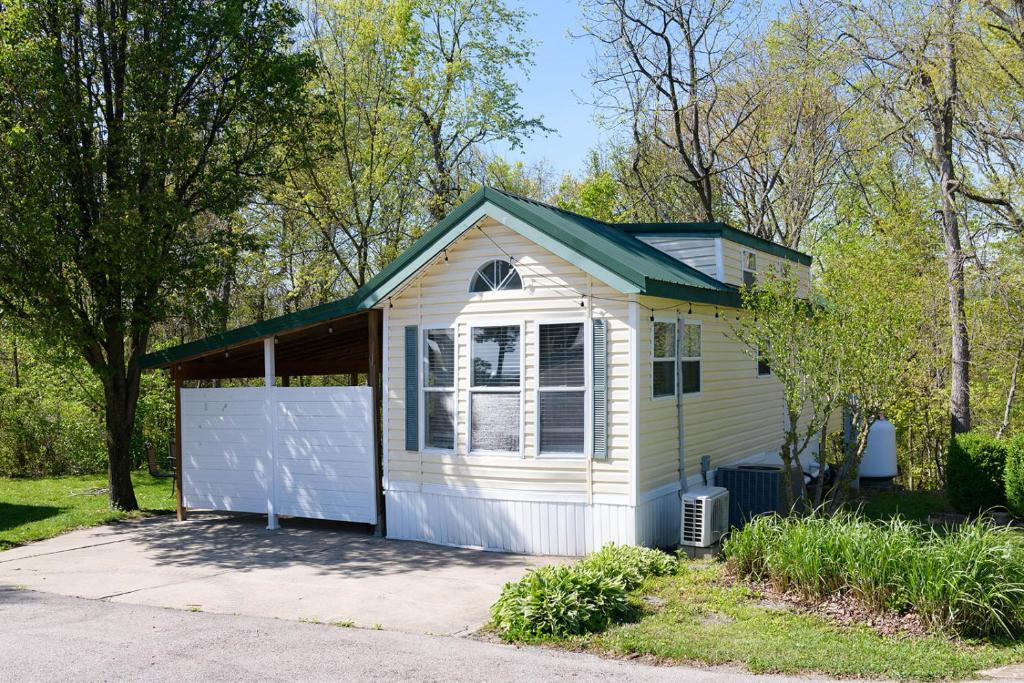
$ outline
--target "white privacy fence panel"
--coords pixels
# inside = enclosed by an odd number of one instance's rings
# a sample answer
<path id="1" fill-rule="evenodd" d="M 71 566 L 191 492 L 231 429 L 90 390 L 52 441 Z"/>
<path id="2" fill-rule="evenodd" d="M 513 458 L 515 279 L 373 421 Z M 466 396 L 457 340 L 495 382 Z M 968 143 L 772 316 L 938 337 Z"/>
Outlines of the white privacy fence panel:
<path id="1" fill-rule="evenodd" d="M 181 389 L 182 430 L 182 488 L 185 507 L 247 512 L 266 512 L 268 499 L 273 483 L 273 466 L 267 447 L 266 392 L 265 388 L 222 388 L 218 389 Z"/>
<path id="2" fill-rule="evenodd" d="M 183 490 L 185 507 L 263 513 L 272 503 L 275 514 L 376 524 L 376 510 L 372 391 L 369 387 L 276 387 L 272 388 L 182 389 L 182 434 Z"/>
<path id="3" fill-rule="evenodd" d="M 372 389 L 368 387 L 327 387 L 323 388 L 276 388 L 275 426 L 276 510 L 277 514 L 354 522 L 376 523 L 376 500 L 374 482 L 374 455 Z"/>

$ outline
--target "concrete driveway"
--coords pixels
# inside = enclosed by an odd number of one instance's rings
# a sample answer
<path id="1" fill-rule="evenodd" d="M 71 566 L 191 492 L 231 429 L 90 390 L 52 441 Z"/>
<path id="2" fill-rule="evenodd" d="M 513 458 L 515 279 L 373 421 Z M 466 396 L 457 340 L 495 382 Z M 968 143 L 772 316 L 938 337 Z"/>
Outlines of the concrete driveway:
<path id="1" fill-rule="evenodd" d="M 279 531 L 266 531 L 263 517 L 197 513 L 184 524 L 162 517 L 81 530 L 0 553 L 0 587 L 18 587 L 63 595 L 177 609 L 376 627 L 407 632 L 455 635 L 473 630 L 489 620 L 488 610 L 505 582 L 519 578 L 526 569 L 556 560 L 552 559 L 446 548 L 413 542 L 385 540 L 335 524 L 285 520 Z"/>

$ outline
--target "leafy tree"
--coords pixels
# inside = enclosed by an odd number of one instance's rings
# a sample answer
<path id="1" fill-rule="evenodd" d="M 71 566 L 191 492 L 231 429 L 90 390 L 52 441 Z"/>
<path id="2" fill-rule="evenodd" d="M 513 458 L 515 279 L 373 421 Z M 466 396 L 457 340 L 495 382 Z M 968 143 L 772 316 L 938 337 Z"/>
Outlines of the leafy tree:
<path id="1" fill-rule="evenodd" d="M 834 196 L 847 162 L 843 142 L 852 114 L 845 84 L 850 58 L 829 35 L 837 30 L 829 13 L 818 3 L 798 3 L 785 15 L 770 23 L 760 44 L 753 52 L 749 67 L 733 87 L 749 95 L 738 101 L 757 100 L 761 103 L 722 148 L 729 162 L 720 187 L 732 213 L 745 231 L 796 249 L 814 237 L 814 225 L 828 221 L 834 212 Z"/>
<path id="2" fill-rule="evenodd" d="M 122 0 L 85 4 L 71 0 L 17 0 L 0 11 L 0 183 L 0 305 L 42 337 L 76 349 L 102 384 L 111 506 L 128 510 L 138 508 L 130 477 L 130 444 L 140 392 L 140 356 L 146 352 L 154 324 L 166 318 L 176 300 L 188 300 L 189 292 L 215 285 L 219 275 L 210 252 L 231 239 L 215 222 L 198 225 L 200 215 L 227 216 L 251 197 L 257 179 L 271 171 L 272 146 L 303 105 L 303 83 L 310 59 L 294 50 L 288 36 L 300 18 L 284 1 L 194 3 Z"/>
<path id="3" fill-rule="evenodd" d="M 907 286 L 909 274 L 904 254 L 892 251 L 886 240 L 869 235 L 847 233 L 837 242 L 819 281 L 826 317 L 819 334 L 829 342 L 823 357 L 837 364 L 838 390 L 851 417 L 855 438 L 848 442 L 838 464 L 838 489 L 832 500 L 832 509 L 838 509 L 848 495 L 849 485 L 856 473 L 865 452 L 869 430 L 880 416 L 888 413 L 905 400 L 916 359 L 914 340 L 924 321 L 923 310 Z"/>
<path id="4" fill-rule="evenodd" d="M 825 432 L 832 415 L 844 402 L 841 357 L 835 353 L 835 344 L 839 341 L 833 337 L 833 311 L 812 302 L 806 287 L 790 272 L 764 276 L 754 288 L 745 288 L 743 292 L 744 303 L 748 311 L 732 328 L 734 336 L 748 347 L 750 355 L 768 363 L 774 375 L 782 385 L 786 417 L 784 437 L 779 454 L 786 472 L 800 467 L 801 457 L 811 443 Z M 792 509 L 794 504 L 792 487 L 786 486 L 786 507 Z"/>
<path id="5" fill-rule="evenodd" d="M 608 222 L 621 222 L 623 218 L 623 189 L 608 170 L 597 169 L 579 180 L 570 175 L 563 176 L 555 202 L 558 206 L 573 212 Z"/>
<path id="6" fill-rule="evenodd" d="M 400 91 L 414 57 L 418 28 L 410 3 L 381 0 L 312 0 L 305 28 L 308 49 L 316 56 L 316 68 L 308 84 L 311 105 L 308 115 L 297 121 L 279 150 L 281 165 L 288 169 L 286 182 L 271 191 L 271 200 L 285 213 L 277 218 L 290 221 L 292 230 L 308 230 L 322 258 L 311 259 L 296 275 L 324 284 L 334 295 L 352 293 L 399 252 L 422 227 L 417 184 L 427 165 L 414 113 Z"/>
<path id="7" fill-rule="evenodd" d="M 485 185 L 522 196 L 546 202 L 553 193 L 552 184 L 552 173 L 549 165 L 544 161 L 528 164 L 521 161 L 510 162 L 502 157 L 478 153 L 475 165 L 479 168 L 472 174 L 481 180 Z M 478 184 L 472 183 L 471 188 Z"/>
<path id="8" fill-rule="evenodd" d="M 844 13 L 846 25 L 844 33 L 866 68 L 855 87 L 871 99 L 876 109 L 890 117 L 899 139 L 906 145 L 915 162 L 925 165 L 932 176 L 942 230 L 947 268 L 948 317 L 950 326 L 951 376 L 950 409 L 953 434 L 971 429 L 970 386 L 970 346 L 965 303 L 965 256 L 960 201 L 965 189 L 957 141 L 961 134 L 964 87 L 961 75 L 968 48 L 964 30 L 966 1 L 962 0 L 891 3 L 884 1 L 852 4 L 841 0 L 837 3 Z"/>
<path id="9" fill-rule="evenodd" d="M 400 83 L 402 99 L 411 107 L 424 139 L 430 161 L 425 173 L 425 186 L 429 196 L 428 209 L 433 220 L 440 220 L 460 201 L 465 192 L 474 149 L 502 140 L 515 150 L 526 136 L 548 130 L 540 119 L 525 116 L 518 99 L 520 89 L 509 73 L 515 69 L 524 71 L 532 64 L 533 42 L 521 36 L 526 13 L 509 7 L 503 0 L 410 0 L 416 33 L 409 59 L 409 73 Z"/>

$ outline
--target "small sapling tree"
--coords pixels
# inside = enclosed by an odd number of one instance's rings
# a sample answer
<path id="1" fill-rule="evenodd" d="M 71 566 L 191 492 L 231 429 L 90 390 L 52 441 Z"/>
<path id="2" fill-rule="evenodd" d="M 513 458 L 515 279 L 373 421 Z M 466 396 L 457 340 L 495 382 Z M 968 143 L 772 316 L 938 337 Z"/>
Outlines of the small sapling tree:
<path id="1" fill-rule="evenodd" d="M 756 287 L 743 289 L 744 306 L 748 310 L 733 327 L 734 336 L 745 344 L 751 356 L 767 363 L 783 390 L 786 416 L 784 437 L 779 452 L 785 470 L 791 474 L 800 466 L 802 454 L 826 429 L 831 416 L 841 406 L 843 385 L 840 379 L 840 361 L 832 352 L 830 311 L 811 302 L 794 274 L 788 269 L 778 274 L 767 274 Z M 794 509 L 793 487 L 787 486 L 785 503 L 790 510 Z"/>

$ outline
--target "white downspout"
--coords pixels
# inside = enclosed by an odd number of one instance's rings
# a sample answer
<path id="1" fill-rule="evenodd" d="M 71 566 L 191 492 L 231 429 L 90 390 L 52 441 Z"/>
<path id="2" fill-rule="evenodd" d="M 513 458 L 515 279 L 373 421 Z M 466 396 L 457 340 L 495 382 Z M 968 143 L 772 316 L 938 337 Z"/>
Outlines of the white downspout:
<path id="1" fill-rule="evenodd" d="M 681 356 L 684 327 L 684 319 L 677 309 L 677 330 L 676 341 L 677 347 L 675 351 L 676 360 L 677 406 L 678 450 L 680 495 L 688 490 L 685 471 L 685 441 L 684 418 L 683 379 Z"/>

